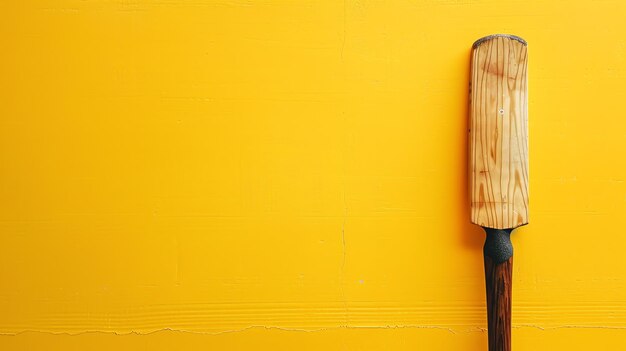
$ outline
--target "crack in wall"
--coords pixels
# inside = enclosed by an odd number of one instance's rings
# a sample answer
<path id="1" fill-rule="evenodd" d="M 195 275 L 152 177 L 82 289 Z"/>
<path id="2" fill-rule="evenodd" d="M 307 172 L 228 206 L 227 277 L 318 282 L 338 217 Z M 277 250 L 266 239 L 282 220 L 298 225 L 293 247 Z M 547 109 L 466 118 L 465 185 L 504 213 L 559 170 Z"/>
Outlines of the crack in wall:
<path id="1" fill-rule="evenodd" d="M 89 334 L 108 334 L 118 336 L 127 336 L 131 335 L 144 336 L 150 335 L 158 333 L 168 332 L 215 336 L 234 333 L 242 333 L 254 330 L 271 330 L 285 332 L 295 332 L 312 333 L 333 331 L 340 330 L 371 330 L 369 329 L 384 330 L 415 329 L 430 330 L 438 330 L 447 332 L 451 334 L 473 333 L 475 332 L 484 333 L 488 330 L 483 327 L 476 327 L 464 329 L 455 329 L 450 327 L 426 325 L 394 325 L 372 326 L 341 326 L 314 328 L 296 328 L 262 325 L 252 325 L 246 327 L 213 332 L 207 331 L 199 331 L 171 328 L 163 328 L 147 332 L 135 331 L 124 332 L 99 330 L 87 330 L 74 333 L 65 331 L 59 332 L 40 330 L 25 330 L 13 333 L 7 332 L 0 332 L 0 336 L 17 336 L 29 333 L 37 333 L 53 335 L 78 336 Z M 565 325 L 549 327 L 529 324 L 511 326 L 514 329 L 536 329 L 542 331 L 549 331 L 563 329 L 591 329 L 614 330 L 622 330 L 626 331 L 626 326 L 596 326 L 574 325 Z"/>

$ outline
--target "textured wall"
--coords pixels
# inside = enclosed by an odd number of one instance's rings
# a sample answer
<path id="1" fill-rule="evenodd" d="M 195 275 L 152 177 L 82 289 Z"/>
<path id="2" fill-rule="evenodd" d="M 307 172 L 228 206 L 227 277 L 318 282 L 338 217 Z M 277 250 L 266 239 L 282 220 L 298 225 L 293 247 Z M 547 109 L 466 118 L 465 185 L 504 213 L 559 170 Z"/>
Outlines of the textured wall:
<path id="1" fill-rule="evenodd" d="M 501 32 L 521 35 L 529 44 L 530 224 L 515 233 L 513 348 L 519 350 L 626 348 L 626 266 L 623 227 L 626 216 L 626 25 L 626 3 L 619 1 L 416 1 L 70 0 L 66 1 L 2 1 L 0 13 L 0 349 L 122 350 L 211 349 L 414 350 L 486 350 L 484 284 L 481 249 L 484 233 L 469 223 L 467 188 L 467 109 L 470 45 L 483 35 Z"/>

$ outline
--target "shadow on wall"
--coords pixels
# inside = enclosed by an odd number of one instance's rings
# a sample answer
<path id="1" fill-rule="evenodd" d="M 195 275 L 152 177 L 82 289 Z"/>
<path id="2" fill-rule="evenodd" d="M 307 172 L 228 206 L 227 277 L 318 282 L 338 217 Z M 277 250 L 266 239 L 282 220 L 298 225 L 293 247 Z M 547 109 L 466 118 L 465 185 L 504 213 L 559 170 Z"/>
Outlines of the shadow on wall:
<path id="1" fill-rule="evenodd" d="M 458 116 L 459 134 L 459 138 L 463 140 L 462 149 L 457 152 L 456 158 L 464 171 L 461 172 L 457 186 L 459 190 L 459 195 L 458 209 L 455 213 L 463 214 L 460 223 L 462 224 L 457 232 L 460 237 L 462 245 L 466 248 L 476 252 L 478 257 L 482 258 L 482 248 L 485 237 L 484 229 L 470 222 L 469 174 L 469 153 L 468 149 L 469 141 L 469 95 L 470 73 L 471 47 L 468 46 L 467 51 L 459 59 L 458 64 L 463 66 L 465 72 L 462 84 L 465 89 L 462 95 L 457 98 L 465 102 L 463 104 L 464 108 L 462 114 Z"/>

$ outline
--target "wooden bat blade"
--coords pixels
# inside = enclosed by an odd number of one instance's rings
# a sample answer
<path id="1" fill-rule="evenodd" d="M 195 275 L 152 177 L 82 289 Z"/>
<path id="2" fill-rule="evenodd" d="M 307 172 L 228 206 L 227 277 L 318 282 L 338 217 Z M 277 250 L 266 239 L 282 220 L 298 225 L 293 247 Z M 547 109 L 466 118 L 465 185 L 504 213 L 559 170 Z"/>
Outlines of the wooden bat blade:
<path id="1" fill-rule="evenodd" d="M 472 49 L 472 57 L 470 83 L 469 160 L 469 186 L 471 205 L 471 222 L 484 227 L 499 229 L 511 229 L 528 223 L 529 206 L 528 137 L 527 114 L 527 46 L 525 41 L 518 37 L 507 35 L 494 35 L 477 40 Z"/>

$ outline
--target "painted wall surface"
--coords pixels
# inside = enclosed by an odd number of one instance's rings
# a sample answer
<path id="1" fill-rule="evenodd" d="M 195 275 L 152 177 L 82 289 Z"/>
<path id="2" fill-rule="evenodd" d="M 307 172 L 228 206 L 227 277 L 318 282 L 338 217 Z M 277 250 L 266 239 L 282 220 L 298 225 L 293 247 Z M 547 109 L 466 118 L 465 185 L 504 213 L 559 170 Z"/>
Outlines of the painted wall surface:
<path id="1" fill-rule="evenodd" d="M 487 341 L 482 253 L 483 231 L 469 222 L 467 183 L 467 113 L 470 46 L 480 36 L 502 32 L 520 35 L 529 42 L 530 224 L 514 234 L 513 347 L 517 350 L 593 350 L 626 348 L 626 105 L 626 1 L 414 1 L 62 0 L 58 1 L 2 1 L 0 9 L 0 349 L 5 350 L 485 350 Z"/>

